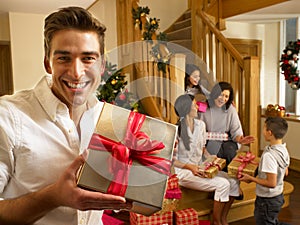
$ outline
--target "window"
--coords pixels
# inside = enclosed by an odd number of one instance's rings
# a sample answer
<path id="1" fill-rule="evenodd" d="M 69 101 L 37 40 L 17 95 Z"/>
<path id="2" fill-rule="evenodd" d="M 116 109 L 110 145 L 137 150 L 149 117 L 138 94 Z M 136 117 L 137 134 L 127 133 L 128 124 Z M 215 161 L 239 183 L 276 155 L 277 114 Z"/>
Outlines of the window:
<path id="1" fill-rule="evenodd" d="M 300 115 L 300 91 L 294 90 L 290 87 L 288 83 L 285 81 L 283 76 L 281 74 L 280 79 L 280 105 L 284 105 L 286 109 L 286 113 L 287 112 L 291 114 Z M 288 43 L 290 41 L 295 41 L 300 38 L 298 33 L 299 19 L 300 18 L 290 18 L 292 19 L 288 19 L 282 23 L 282 35 L 283 33 L 281 40 L 281 51 L 280 56 L 282 53 L 282 51 Z M 298 69 L 300 69 L 300 64 L 298 60 Z"/>

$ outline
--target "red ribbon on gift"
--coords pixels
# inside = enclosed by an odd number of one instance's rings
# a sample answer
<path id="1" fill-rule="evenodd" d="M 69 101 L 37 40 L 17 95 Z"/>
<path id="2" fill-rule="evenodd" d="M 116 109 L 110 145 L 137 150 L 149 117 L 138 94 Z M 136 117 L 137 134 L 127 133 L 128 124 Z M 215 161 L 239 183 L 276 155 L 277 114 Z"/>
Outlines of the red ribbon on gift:
<path id="1" fill-rule="evenodd" d="M 111 171 L 114 175 L 113 179 L 108 188 L 107 193 L 122 196 L 124 196 L 127 188 L 130 168 L 134 159 L 140 163 L 160 173 L 168 175 L 170 174 L 171 161 L 163 158 L 151 155 L 149 154 L 155 154 L 165 147 L 163 143 L 155 140 L 150 140 L 147 134 L 141 131 L 140 130 L 146 117 L 145 115 L 131 111 L 128 120 L 126 132 L 124 139 L 120 142 L 116 142 L 98 134 L 94 133 L 92 137 L 88 149 L 111 152 L 112 157 L 111 160 Z"/>
<path id="2" fill-rule="evenodd" d="M 205 165 L 205 170 L 206 170 L 212 167 L 217 167 L 220 172 L 221 168 L 219 164 L 217 163 L 219 159 L 217 158 L 215 159 L 211 162 L 207 162 L 203 165 Z"/>
<path id="3" fill-rule="evenodd" d="M 238 168 L 238 172 L 237 177 L 240 178 L 242 177 L 241 173 L 247 165 L 251 163 L 252 164 L 258 165 L 256 164 L 259 164 L 255 161 L 254 160 L 256 156 L 249 151 L 244 156 L 240 155 L 236 158 L 232 160 L 236 161 L 241 162 L 241 164 Z"/>

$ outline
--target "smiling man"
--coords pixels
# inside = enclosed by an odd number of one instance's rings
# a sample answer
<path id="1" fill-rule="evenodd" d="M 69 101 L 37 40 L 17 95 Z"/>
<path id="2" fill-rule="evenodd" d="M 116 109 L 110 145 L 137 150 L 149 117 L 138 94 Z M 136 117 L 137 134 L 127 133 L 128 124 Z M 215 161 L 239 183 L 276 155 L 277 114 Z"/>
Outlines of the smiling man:
<path id="1" fill-rule="evenodd" d="M 103 107 L 94 95 L 101 80 L 101 76 L 104 71 L 105 62 L 103 58 L 105 26 L 95 19 L 84 9 L 76 7 L 68 7 L 53 13 L 45 19 L 44 35 L 45 51 L 44 65 L 48 75 L 42 78 L 32 90 L 24 90 L 13 95 L 0 98 L 0 195 L 4 200 L 0 200 L 0 224 L 53 224 L 57 225 L 64 224 L 89 224 L 93 225 L 102 224 L 101 218 L 102 212 L 91 210 L 114 209 L 121 209 L 129 207 L 124 198 L 97 192 L 92 192 L 78 188 L 76 184 L 76 176 L 78 169 L 84 164 L 84 154 L 95 125 L 95 120 Z"/>

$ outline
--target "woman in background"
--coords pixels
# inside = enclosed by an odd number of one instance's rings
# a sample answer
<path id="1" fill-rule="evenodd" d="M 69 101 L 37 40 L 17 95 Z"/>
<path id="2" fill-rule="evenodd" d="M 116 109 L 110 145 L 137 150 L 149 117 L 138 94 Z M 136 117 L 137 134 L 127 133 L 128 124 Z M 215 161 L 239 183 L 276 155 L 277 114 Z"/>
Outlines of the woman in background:
<path id="1" fill-rule="evenodd" d="M 174 157 L 175 158 L 174 162 L 175 172 L 178 176 L 180 185 L 191 189 L 210 192 L 214 191 L 213 218 L 213 225 L 228 225 L 227 216 L 230 208 L 234 200 L 234 196 L 239 196 L 239 184 L 238 180 L 229 177 L 225 172 L 221 171 L 213 178 L 206 178 L 199 168 L 202 163 L 202 157 L 206 158 L 211 155 L 205 150 L 206 136 L 206 131 L 204 122 L 198 119 L 198 108 L 194 96 L 185 94 L 178 97 L 175 102 L 175 111 L 180 119 L 178 123 L 178 140 L 177 151 Z"/>
<path id="2" fill-rule="evenodd" d="M 220 140 L 208 140 L 206 147 L 209 153 L 225 159 L 226 159 L 227 166 L 235 156 L 236 152 L 239 148 L 241 144 L 247 144 L 251 143 L 255 140 L 253 136 L 243 136 L 243 132 L 240 120 L 236 108 L 232 105 L 234 96 L 232 85 L 226 82 L 218 82 L 212 89 L 208 103 L 208 107 L 205 113 L 201 113 L 200 117 L 206 125 L 206 131 L 219 134 Z"/>
<path id="3" fill-rule="evenodd" d="M 200 118 L 203 120 L 206 125 L 206 130 L 210 136 L 216 136 L 221 137 L 218 139 L 208 140 L 206 144 L 207 151 L 211 154 L 217 155 L 220 158 L 226 159 L 226 166 L 223 171 L 227 172 L 227 167 L 228 165 L 236 155 L 239 148 L 241 144 L 247 144 L 251 143 L 256 139 L 252 136 L 243 136 L 243 132 L 240 120 L 236 109 L 233 105 L 233 99 L 234 95 L 232 85 L 226 82 L 218 82 L 212 89 L 208 103 L 208 107 L 206 112 L 200 114 Z M 244 199 L 243 198 L 243 193 L 241 189 L 239 189 L 239 196 L 235 199 L 240 200 Z"/>
<path id="4" fill-rule="evenodd" d="M 203 95 L 204 98 L 209 96 L 209 92 L 206 88 L 201 85 L 201 71 L 199 67 L 193 64 L 186 64 L 185 73 L 185 92 L 188 94 L 194 95 L 195 96 L 199 94 Z"/>

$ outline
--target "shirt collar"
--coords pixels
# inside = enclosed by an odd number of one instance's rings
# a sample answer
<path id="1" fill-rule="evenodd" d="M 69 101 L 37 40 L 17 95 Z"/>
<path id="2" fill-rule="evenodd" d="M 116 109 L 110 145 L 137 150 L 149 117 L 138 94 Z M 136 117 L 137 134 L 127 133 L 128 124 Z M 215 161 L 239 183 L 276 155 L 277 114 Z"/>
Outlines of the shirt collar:
<path id="1" fill-rule="evenodd" d="M 42 107 L 51 119 L 53 121 L 57 120 L 56 119 L 57 113 L 69 113 L 67 106 L 56 97 L 53 93 L 51 89 L 52 81 L 52 76 L 50 75 L 45 75 L 37 84 L 34 89 L 34 93 Z M 90 109 L 96 106 L 99 102 L 96 96 L 90 96 L 92 97 L 88 99 L 87 104 L 88 109 Z"/>

